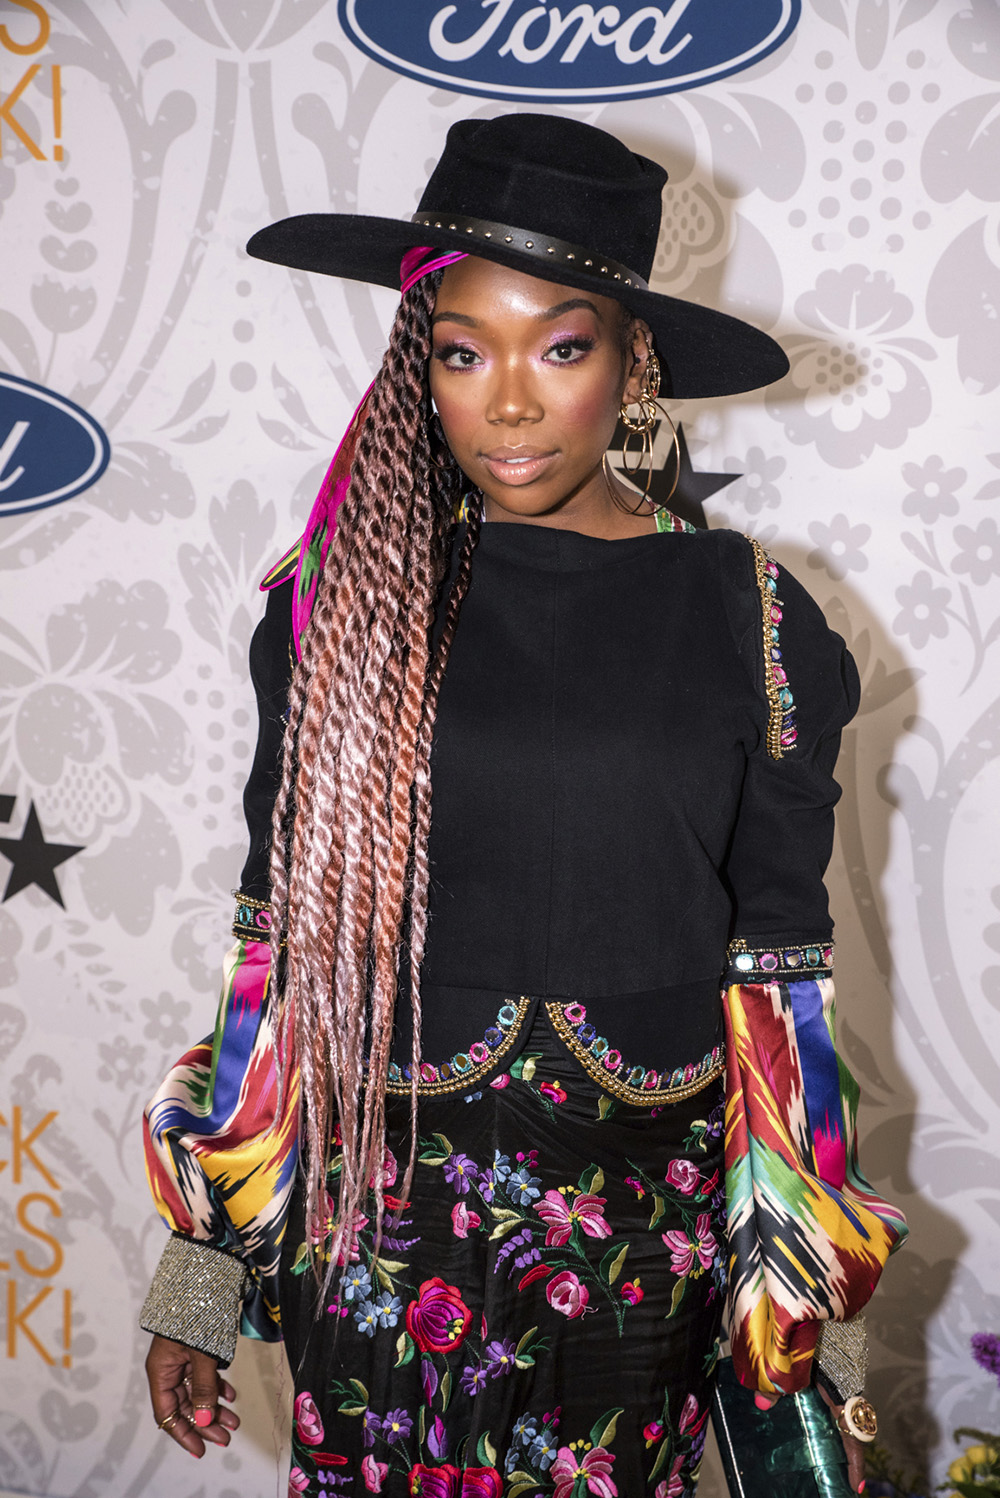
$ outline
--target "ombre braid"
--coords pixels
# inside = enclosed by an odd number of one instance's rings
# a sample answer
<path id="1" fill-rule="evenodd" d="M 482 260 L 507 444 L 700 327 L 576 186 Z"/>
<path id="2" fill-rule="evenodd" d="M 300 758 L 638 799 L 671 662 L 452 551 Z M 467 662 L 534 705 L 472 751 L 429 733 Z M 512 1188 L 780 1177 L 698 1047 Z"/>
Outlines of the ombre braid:
<path id="1" fill-rule="evenodd" d="M 450 593 L 440 598 L 448 569 L 463 478 L 430 415 L 427 377 L 432 313 L 437 276 L 420 281 L 403 297 L 358 437 L 348 491 L 342 503 L 290 692 L 281 784 L 274 811 L 272 847 L 272 967 L 282 985 L 278 1045 L 281 1086 L 287 1088 L 295 1065 L 301 1078 L 301 1127 L 309 1228 L 325 1220 L 327 1155 L 334 1121 L 339 1121 L 343 1148 L 339 1195 L 326 1277 L 328 1281 L 373 1188 L 381 1233 L 386 1084 L 402 948 L 408 935 L 408 976 L 413 1015 L 411 1143 L 401 1197 L 408 1196 L 416 1154 L 416 1092 L 421 1031 L 420 972 L 427 929 L 428 843 L 431 814 L 430 750 L 438 693 L 468 582 L 479 529 L 478 515 L 470 520 Z M 437 607 L 445 610 L 438 645 L 431 655 L 431 631 Z"/>

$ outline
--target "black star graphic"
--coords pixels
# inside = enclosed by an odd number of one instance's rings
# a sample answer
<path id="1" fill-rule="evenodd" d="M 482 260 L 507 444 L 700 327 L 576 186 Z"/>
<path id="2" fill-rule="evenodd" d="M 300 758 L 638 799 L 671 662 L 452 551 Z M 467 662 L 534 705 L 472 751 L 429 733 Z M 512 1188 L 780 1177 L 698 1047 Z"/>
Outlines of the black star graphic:
<path id="1" fill-rule="evenodd" d="M 13 814 L 16 799 L 13 795 L 5 794 L 0 794 L 0 822 L 9 822 Z"/>
<path id="2" fill-rule="evenodd" d="M 64 909 L 64 903 L 54 872 L 57 866 L 82 850 L 82 846 L 50 844 L 45 842 L 34 803 L 31 802 L 21 839 L 0 838 L 0 852 L 13 864 L 1 902 L 5 903 L 14 895 L 34 883 L 48 895 Z"/>
<path id="3" fill-rule="evenodd" d="M 671 496 L 670 491 L 675 476 L 677 460 L 668 421 L 662 420 L 656 423 L 653 430 L 653 467 L 648 497 L 656 504 L 663 506 L 700 529 L 709 528 L 703 506 L 705 499 L 735 481 L 741 475 L 697 472 L 693 469 L 682 424 L 677 422 L 680 469 L 677 483 Z M 620 423 L 614 437 L 610 456 L 618 457 L 626 430 Z M 629 456 L 630 465 L 634 462 L 640 447 L 639 440 L 633 436 Z M 639 489 L 645 486 L 645 464 L 637 476 Z"/>

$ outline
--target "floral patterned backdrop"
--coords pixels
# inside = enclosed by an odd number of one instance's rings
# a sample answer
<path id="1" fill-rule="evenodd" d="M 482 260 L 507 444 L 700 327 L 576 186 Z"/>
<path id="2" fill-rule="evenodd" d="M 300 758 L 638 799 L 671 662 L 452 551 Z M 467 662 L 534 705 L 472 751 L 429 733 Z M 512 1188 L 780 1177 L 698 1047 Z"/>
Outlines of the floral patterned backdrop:
<path id="1" fill-rule="evenodd" d="M 230 1452 L 197 1468 L 153 1427 L 144 1394 L 136 1313 L 164 1238 L 143 1188 L 137 1118 L 152 1085 L 187 1041 L 209 1031 L 243 841 L 239 796 L 255 736 L 245 662 L 262 572 L 297 534 L 334 443 L 379 357 L 394 297 L 248 261 L 241 247 L 254 228 L 290 212 L 321 208 L 407 214 L 452 121 L 499 106 L 399 77 L 354 49 L 325 0 L 0 0 L 0 368 L 64 394 L 104 426 L 113 456 L 101 480 L 69 503 L 0 518 L 0 874 L 1 1230 L 6 1322 L 0 1421 L 0 1486 L 30 1494 L 245 1498 L 274 1493 L 287 1385 L 278 1357 L 245 1345 L 234 1369 L 246 1428 Z M 861 715 L 845 736 L 838 848 L 832 872 L 843 1048 L 863 1084 L 864 1161 L 879 1187 L 908 1210 L 913 1234 L 872 1304 L 873 1394 L 895 1455 L 940 1479 L 956 1424 L 997 1426 L 996 1388 L 968 1354 L 971 1333 L 1000 1328 L 996 1139 L 1000 1121 L 1000 891 L 992 844 L 999 791 L 1000 443 L 1000 8 L 995 0 L 806 0 L 795 34 L 763 63 L 696 91 L 569 111 L 611 130 L 670 169 L 656 284 L 751 317 L 784 342 L 792 372 L 767 394 L 679 406 L 694 470 L 705 476 L 707 520 L 757 535 L 813 592 L 854 649 L 866 688 Z"/>

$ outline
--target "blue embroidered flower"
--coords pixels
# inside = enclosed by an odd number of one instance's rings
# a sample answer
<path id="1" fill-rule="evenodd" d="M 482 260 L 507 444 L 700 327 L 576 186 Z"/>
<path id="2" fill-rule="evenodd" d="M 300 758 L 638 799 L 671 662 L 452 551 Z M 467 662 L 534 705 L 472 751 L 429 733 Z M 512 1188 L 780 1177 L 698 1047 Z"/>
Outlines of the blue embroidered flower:
<path id="1" fill-rule="evenodd" d="M 343 1275 L 341 1282 L 343 1297 L 347 1302 L 356 1299 L 363 1300 L 367 1299 L 371 1291 L 371 1278 L 369 1272 L 359 1263 L 350 1265 Z"/>
<path id="2" fill-rule="evenodd" d="M 380 1327 L 385 1328 L 393 1327 L 397 1324 L 399 1316 L 403 1309 L 401 1300 L 389 1291 L 382 1291 L 373 1303 Z"/>
<path id="3" fill-rule="evenodd" d="M 549 1427 L 544 1427 L 533 1440 L 529 1450 L 529 1457 L 532 1463 L 542 1472 L 547 1471 L 556 1457 L 558 1448 L 556 1435 Z"/>
<path id="4" fill-rule="evenodd" d="M 531 1417 L 527 1411 L 514 1422 L 513 1432 L 516 1443 L 521 1446 L 528 1447 L 535 1439 L 538 1433 L 538 1425 L 537 1418 Z"/>
<path id="5" fill-rule="evenodd" d="M 507 1193 L 509 1197 L 516 1205 L 527 1206 L 540 1195 L 539 1188 L 542 1180 L 530 1174 L 527 1166 L 523 1166 L 515 1173 L 511 1173 L 507 1182 Z"/>
<path id="6" fill-rule="evenodd" d="M 512 1372 L 515 1366 L 515 1342 L 511 1339 L 497 1339 L 490 1342 L 484 1350 L 484 1355 L 487 1373 L 493 1378 L 504 1376 Z"/>
<path id="7" fill-rule="evenodd" d="M 478 1176 L 479 1172 L 475 1162 L 467 1155 L 463 1153 L 453 1153 L 444 1164 L 443 1170 L 446 1181 L 454 1185 L 457 1194 L 463 1195 L 468 1193 L 473 1180 Z"/>
<path id="8" fill-rule="evenodd" d="M 461 1371 L 460 1380 L 463 1391 L 470 1396 L 476 1396 L 487 1380 L 487 1370 L 479 1365 L 468 1365 Z"/>
<path id="9" fill-rule="evenodd" d="M 373 1337 L 379 1320 L 378 1313 L 374 1304 L 368 1300 L 363 1300 L 354 1312 L 355 1323 L 358 1330 L 369 1337 Z"/>
<path id="10" fill-rule="evenodd" d="M 508 1156 L 502 1155 L 499 1151 L 495 1151 L 492 1173 L 494 1181 L 499 1184 L 505 1183 L 511 1172 L 510 1160 Z"/>

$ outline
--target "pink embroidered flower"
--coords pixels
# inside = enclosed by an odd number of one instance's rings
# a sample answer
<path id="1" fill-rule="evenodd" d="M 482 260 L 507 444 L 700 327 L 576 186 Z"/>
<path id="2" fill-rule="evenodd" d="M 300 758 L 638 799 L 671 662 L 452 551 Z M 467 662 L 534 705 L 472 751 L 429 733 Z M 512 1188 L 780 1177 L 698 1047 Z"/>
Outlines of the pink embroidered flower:
<path id="1" fill-rule="evenodd" d="M 671 1251 L 671 1267 L 674 1273 L 685 1278 L 693 1269 L 696 1257 L 700 1265 L 699 1272 L 709 1269 L 718 1250 L 717 1242 L 712 1232 L 710 1215 L 706 1212 L 698 1215 L 695 1231 L 695 1240 L 691 1241 L 685 1232 L 678 1230 L 671 1230 L 661 1235 L 664 1242 Z"/>
<path id="2" fill-rule="evenodd" d="M 315 1401 L 310 1393 L 303 1391 L 297 1396 L 294 1406 L 294 1416 L 296 1432 L 303 1443 L 312 1446 L 320 1445 L 324 1438 L 324 1428 Z"/>
<path id="3" fill-rule="evenodd" d="M 457 1238 L 466 1239 L 470 1230 L 474 1231 L 480 1227 L 482 1219 L 474 1211 L 470 1211 L 464 1201 L 459 1200 L 452 1209 L 451 1216 L 453 1233 Z"/>
<path id="4" fill-rule="evenodd" d="M 653 1421 L 646 1425 L 643 1431 L 643 1435 L 647 1449 L 652 1448 L 650 1447 L 662 1438 L 664 1427 L 660 1421 Z"/>
<path id="5" fill-rule="evenodd" d="M 534 1204 L 534 1208 L 548 1225 L 545 1242 L 546 1246 L 563 1246 L 569 1241 L 574 1227 L 578 1224 L 586 1235 L 593 1238 L 608 1238 L 611 1234 L 611 1228 L 604 1219 L 603 1212 L 606 1199 L 587 1193 L 564 1196 L 559 1190 L 549 1189 L 542 1200 Z"/>
<path id="6" fill-rule="evenodd" d="M 409 1492 L 412 1498 L 455 1498 L 461 1498 L 461 1472 L 451 1464 L 433 1467 L 421 1463 L 412 1468 L 409 1475 Z"/>
<path id="7" fill-rule="evenodd" d="M 380 1493 L 388 1473 L 388 1464 L 376 1461 L 372 1455 L 364 1455 L 361 1466 L 362 1474 L 367 1492 Z"/>
<path id="8" fill-rule="evenodd" d="M 438 1276 L 421 1283 L 418 1299 L 410 1302 L 406 1312 L 406 1327 L 420 1351 L 447 1354 L 459 1348 L 468 1334 L 472 1313 L 464 1303 L 457 1287 L 446 1285 Z"/>
<path id="9" fill-rule="evenodd" d="M 293 1465 L 289 1475 L 288 1498 L 296 1498 L 308 1488 L 310 1478 L 299 1468 Z"/>
<path id="10" fill-rule="evenodd" d="M 686 1486 L 679 1473 L 684 1462 L 684 1457 L 682 1453 L 674 1459 L 668 1479 L 661 1481 L 656 1488 L 654 1498 L 683 1498 Z"/>
<path id="11" fill-rule="evenodd" d="M 637 1305 L 644 1297 L 644 1292 L 641 1288 L 640 1282 L 637 1278 L 635 1281 L 630 1281 L 623 1284 L 621 1288 L 621 1296 L 629 1305 Z"/>
<path id="12" fill-rule="evenodd" d="M 546 1081 L 541 1083 L 539 1089 L 540 1093 L 554 1103 L 559 1104 L 566 1101 L 568 1095 L 563 1087 L 557 1083 Z"/>
<path id="13" fill-rule="evenodd" d="M 697 1166 L 688 1159 L 679 1158 L 671 1161 L 666 1173 L 665 1181 L 686 1195 L 692 1195 L 697 1191 L 699 1182 L 699 1172 Z"/>
<path id="14" fill-rule="evenodd" d="M 611 1476 L 611 1470 L 616 1456 L 602 1447 L 593 1447 L 581 1455 L 568 1446 L 563 1446 L 559 1450 L 550 1472 L 555 1483 L 554 1498 L 570 1498 L 577 1489 L 578 1479 L 585 1479 L 585 1492 L 601 1498 L 617 1498 L 618 1489 Z"/>
<path id="15" fill-rule="evenodd" d="M 499 1075 L 491 1081 L 489 1085 L 496 1090 L 501 1090 L 507 1087 L 510 1082 L 510 1074 L 506 1072 Z"/>
<path id="16" fill-rule="evenodd" d="M 689 1430 L 694 1434 L 704 1425 L 708 1414 L 707 1407 L 700 1417 L 698 1413 L 698 1404 L 694 1395 L 689 1393 L 684 1404 L 678 1425 L 678 1432 L 682 1434 Z"/>
<path id="17" fill-rule="evenodd" d="M 584 1313 L 588 1306 L 590 1292 L 573 1271 L 565 1270 L 555 1276 L 546 1286 L 546 1296 L 552 1308 L 570 1319 L 575 1319 Z"/>
<path id="18" fill-rule="evenodd" d="M 461 1498 L 501 1498 L 503 1482 L 497 1469 L 491 1468 L 466 1468 L 462 1475 Z"/>

